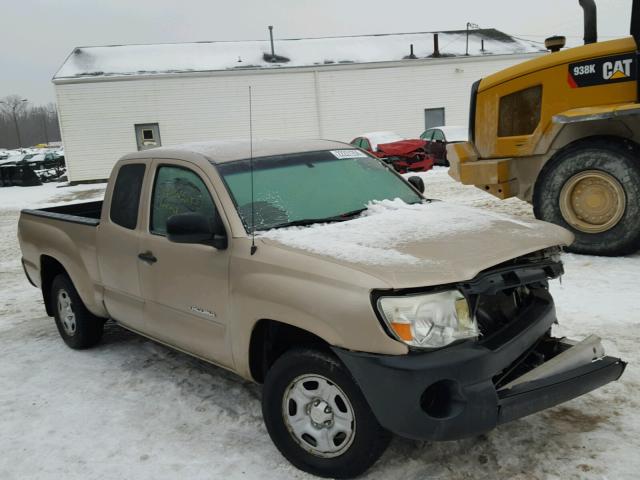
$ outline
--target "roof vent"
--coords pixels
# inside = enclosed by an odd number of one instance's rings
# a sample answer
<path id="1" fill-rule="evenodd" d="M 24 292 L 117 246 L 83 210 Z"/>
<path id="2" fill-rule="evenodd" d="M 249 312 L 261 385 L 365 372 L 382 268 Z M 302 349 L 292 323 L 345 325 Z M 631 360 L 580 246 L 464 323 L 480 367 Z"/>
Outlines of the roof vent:
<path id="1" fill-rule="evenodd" d="M 417 57 L 414 53 L 414 45 L 412 44 L 410 44 L 410 53 L 408 56 L 402 57 L 405 59 L 417 59 Z"/>
<path id="2" fill-rule="evenodd" d="M 264 53 L 263 56 L 264 61 L 271 63 L 286 63 L 290 61 L 290 59 L 286 57 L 277 55 L 275 53 L 273 34 L 273 26 L 268 26 L 270 38 L 271 53 Z"/>

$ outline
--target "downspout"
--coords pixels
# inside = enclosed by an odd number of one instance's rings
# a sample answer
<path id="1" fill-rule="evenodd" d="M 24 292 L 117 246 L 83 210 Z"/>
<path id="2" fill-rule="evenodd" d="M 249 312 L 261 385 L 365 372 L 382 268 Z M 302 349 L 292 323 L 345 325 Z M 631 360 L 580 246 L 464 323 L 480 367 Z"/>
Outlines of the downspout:
<path id="1" fill-rule="evenodd" d="M 584 45 L 598 42 L 597 41 L 597 12 L 596 5 L 594 0 L 579 0 L 579 5 L 583 8 L 584 14 Z"/>

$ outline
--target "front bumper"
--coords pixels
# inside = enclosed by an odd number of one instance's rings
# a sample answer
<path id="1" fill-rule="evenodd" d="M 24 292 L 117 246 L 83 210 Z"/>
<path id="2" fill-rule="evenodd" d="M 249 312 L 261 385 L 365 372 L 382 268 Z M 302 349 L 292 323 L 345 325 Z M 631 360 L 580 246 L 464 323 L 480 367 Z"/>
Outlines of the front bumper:
<path id="1" fill-rule="evenodd" d="M 455 180 L 467 185 L 473 185 L 501 199 L 509 198 L 519 194 L 519 184 L 514 171 L 514 158 L 480 159 L 474 145 L 470 142 L 461 142 L 447 145 L 447 157 L 450 163 L 449 175 Z"/>
<path id="2" fill-rule="evenodd" d="M 509 389 L 496 389 L 493 378 L 508 368 L 544 336 L 555 321 L 555 311 L 551 297 L 540 297 L 507 326 L 499 343 L 494 336 L 491 342 L 466 342 L 436 351 L 398 356 L 369 354 L 334 348 L 335 352 L 347 367 L 361 388 L 379 422 L 387 429 L 403 437 L 428 440 L 453 440 L 485 433 L 498 425 L 533 413 L 582 395 L 620 377 L 626 364 L 618 358 L 606 357 L 557 374 L 517 385 Z"/>

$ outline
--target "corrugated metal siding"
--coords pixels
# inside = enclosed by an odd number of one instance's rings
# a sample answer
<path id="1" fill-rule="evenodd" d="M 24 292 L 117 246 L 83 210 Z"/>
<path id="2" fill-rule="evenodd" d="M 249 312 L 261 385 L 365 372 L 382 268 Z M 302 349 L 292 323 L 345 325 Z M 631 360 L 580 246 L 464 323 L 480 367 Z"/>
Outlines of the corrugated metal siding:
<path id="1" fill-rule="evenodd" d="M 363 132 L 378 130 L 392 130 L 407 136 L 418 136 L 424 128 L 424 108 L 445 107 L 447 125 L 467 124 L 469 89 L 473 81 L 492 72 L 521 61 L 522 57 L 502 57 L 391 67 L 377 66 L 339 70 L 325 69 L 254 74 L 165 77 L 55 85 L 58 107 L 70 181 L 80 181 L 107 178 L 118 157 L 137 149 L 133 124 L 158 122 L 163 145 L 215 139 L 246 138 L 248 134 L 248 86 L 252 85 L 254 137 L 259 138 L 329 138 L 347 141 Z"/>

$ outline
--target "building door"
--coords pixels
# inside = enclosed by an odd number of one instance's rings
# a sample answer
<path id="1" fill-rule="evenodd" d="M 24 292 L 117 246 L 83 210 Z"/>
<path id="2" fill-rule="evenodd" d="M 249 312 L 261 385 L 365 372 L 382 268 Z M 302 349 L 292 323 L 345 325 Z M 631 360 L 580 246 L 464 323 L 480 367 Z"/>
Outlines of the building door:
<path id="1" fill-rule="evenodd" d="M 444 106 L 439 108 L 429 108 L 425 109 L 425 130 L 435 127 L 445 126 L 445 110 Z"/>
<path id="2" fill-rule="evenodd" d="M 148 124 L 135 124 L 135 132 L 138 151 L 144 150 L 161 146 L 159 126 L 157 123 L 152 123 Z"/>

